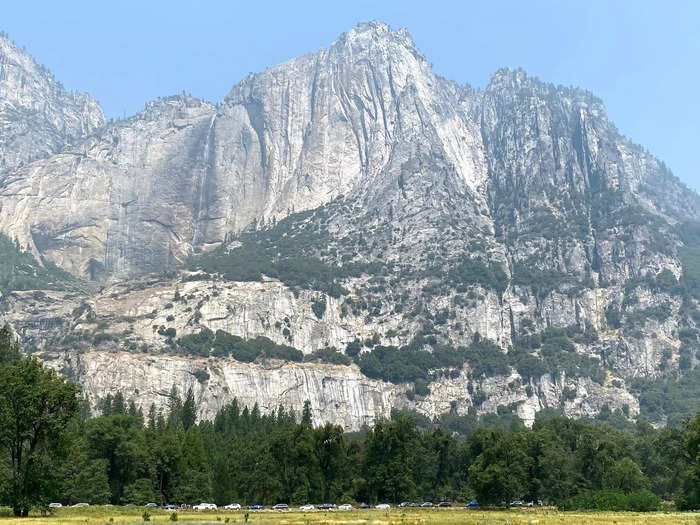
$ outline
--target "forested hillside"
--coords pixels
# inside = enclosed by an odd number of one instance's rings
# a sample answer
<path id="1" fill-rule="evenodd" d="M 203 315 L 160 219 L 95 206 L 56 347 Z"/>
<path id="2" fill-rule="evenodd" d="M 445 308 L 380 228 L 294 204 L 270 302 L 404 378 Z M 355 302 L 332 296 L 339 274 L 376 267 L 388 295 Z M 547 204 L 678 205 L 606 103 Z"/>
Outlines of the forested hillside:
<path id="1" fill-rule="evenodd" d="M 449 430 L 455 419 L 430 423 L 414 414 L 397 412 L 390 418 L 350 435 L 337 425 L 313 426 L 309 403 L 299 415 L 282 407 L 263 415 L 258 407 L 240 406 L 236 400 L 222 409 L 212 421 L 197 422 L 197 406 L 191 390 L 182 396 L 173 387 L 167 411 L 152 406 L 146 415 L 120 392 L 102 400 L 100 417 L 93 417 L 87 404 L 81 403 L 78 390 L 34 359 L 22 357 L 7 328 L 0 330 L 0 504 L 12 506 L 17 515 L 25 515 L 30 508 L 46 506 L 49 502 L 105 504 L 194 503 L 201 501 L 250 504 L 345 502 L 453 501 L 461 503 L 476 499 L 483 505 L 501 506 L 517 499 L 546 502 L 568 508 L 609 508 L 641 511 L 659 509 L 662 499 L 673 500 L 680 509 L 700 507 L 700 416 L 657 430 L 642 421 L 621 431 L 600 422 L 576 421 L 541 412 L 532 429 L 525 429 L 516 417 L 485 420 L 461 436 Z"/>

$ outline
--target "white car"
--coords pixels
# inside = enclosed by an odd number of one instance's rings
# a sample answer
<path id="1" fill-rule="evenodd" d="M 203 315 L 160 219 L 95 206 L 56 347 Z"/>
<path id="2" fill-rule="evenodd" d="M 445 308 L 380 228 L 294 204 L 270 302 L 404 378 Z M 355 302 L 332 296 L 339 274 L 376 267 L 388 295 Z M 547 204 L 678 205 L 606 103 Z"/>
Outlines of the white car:
<path id="1" fill-rule="evenodd" d="M 391 508 L 389 504 L 383 503 L 375 506 L 375 509 L 380 510 L 388 510 Z"/>
<path id="2" fill-rule="evenodd" d="M 50 503 L 48 506 L 48 508 L 52 509 L 61 508 L 63 505 L 60 503 Z"/>
<path id="3" fill-rule="evenodd" d="M 212 503 L 204 503 L 204 502 L 193 507 L 193 510 L 202 511 L 213 510 L 217 510 L 217 505 Z"/>
<path id="4" fill-rule="evenodd" d="M 72 504 L 72 508 L 80 508 L 89 506 L 89 504 L 87 503 L 77 503 L 73 505 Z"/>
<path id="5" fill-rule="evenodd" d="M 353 509 L 352 505 L 348 504 L 342 504 L 337 507 L 337 510 L 344 511 L 348 511 Z"/>
<path id="6" fill-rule="evenodd" d="M 302 511 L 310 511 L 315 510 L 315 509 L 314 505 L 310 504 L 306 504 L 299 507 L 299 510 Z"/>
<path id="7" fill-rule="evenodd" d="M 237 503 L 234 503 L 227 505 L 223 508 L 226 510 L 239 510 L 241 509 L 241 505 Z"/>

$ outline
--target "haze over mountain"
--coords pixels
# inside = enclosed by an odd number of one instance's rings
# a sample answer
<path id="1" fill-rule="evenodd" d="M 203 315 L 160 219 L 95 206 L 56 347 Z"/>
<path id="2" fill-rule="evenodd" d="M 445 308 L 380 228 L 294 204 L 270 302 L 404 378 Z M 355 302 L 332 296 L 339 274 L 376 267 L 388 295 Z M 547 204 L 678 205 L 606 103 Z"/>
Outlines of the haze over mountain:
<path id="1" fill-rule="evenodd" d="M 158 99 L 129 119 L 108 123 L 89 95 L 68 94 L 22 50 L 0 36 L 0 225 L 6 262 L 0 267 L 3 313 L 29 349 L 82 384 L 92 404 L 118 389 L 145 407 L 165 402 L 171 387 L 194 389 L 206 418 L 232 398 L 270 410 L 281 404 L 298 410 L 309 398 L 316 422 L 330 420 L 354 430 L 399 406 L 435 417 L 448 412 L 464 416 L 513 412 L 529 423 L 545 407 L 588 418 L 615 410 L 629 418 L 642 414 L 658 423 L 672 415 L 670 406 L 653 404 L 648 393 L 680 375 L 697 388 L 699 229 L 700 200 L 656 159 L 620 135 L 606 116 L 602 101 L 584 90 L 549 85 L 518 70 L 498 70 L 484 91 L 461 86 L 436 75 L 407 32 L 372 21 L 344 33 L 329 47 L 246 77 L 217 106 L 186 95 Z"/>

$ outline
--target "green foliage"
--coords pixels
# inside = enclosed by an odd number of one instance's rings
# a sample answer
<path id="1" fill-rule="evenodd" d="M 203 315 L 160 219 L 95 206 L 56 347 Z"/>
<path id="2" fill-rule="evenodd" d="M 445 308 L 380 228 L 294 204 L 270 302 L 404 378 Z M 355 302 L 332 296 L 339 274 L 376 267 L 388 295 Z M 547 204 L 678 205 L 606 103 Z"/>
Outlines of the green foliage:
<path id="1" fill-rule="evenodd" d="M 531 287 L 538 297 L 543 298 L 553 291 L 559 289 L 562 284 L 569 283 L 570 279 L 564 273 L 554 270 L 541 270 L 529 263 L 519 263 L 514 266 L 512 273 L 512 284 L 527 287 Z"/>
<path id="2" fill-rule="evenodd" d="M 471 344 L 465 351 L 465 359 L 469 364 L 472 369 L 472 375 L 475 377 L 502 375 L 508 374 L 510 370 L 509 361 L 507 355 L 502 351 L 500 347 L 489 341 L 485 340 L 481 340 Z"/>
<path id="3" fill-rule="evenodd" d="M 671 424 L 680 424 L 682 420 L 695 414 L 700 404 L 700 366 L 688 371 L 679 377 L 666 376 L 653 380 L 639 378 L 631 381 L 629 386 L 631 390 L 639 399 L 641 416 L 649 421 L 660 422 L 665 419 Z"/>
<path id="4" fill-rule="evenodd" d="M 5 235 L 0 232 L 0 292 L 5 293 L 14 290 L 57 290 L 64 289 L 67 283 L 74 279 L 69 274 L 48 261 L 38 262 L 30 252 L 22 250 L 18 244 L 13 242 Z"/>
<path id="5" fill-rule="evenodd" d="M 0 499 L 11 506 L 15 516 L 26 516 L 33 505 L 46 505 L 55 495 L 57 470 L 51 467 L 55 460 L 62 457 L 65 451 L 62 442 L 68 422 L 77 414 L 79 406 L 76 387 L 68 383 L 53 370 L 46 368 L 35 358 L 13 358 L 0 364 L 0 465 L 7 466 L 10 475 L 9 479 L 0 479 Z M 13 355 L 5 350 L 0 355 Z"/>
<path id="6" fill-rule="evenodd" d="M 451 268 L 447 274 L 446 278 L 446 282 L 455 287 L 472 285 L 477 284 L 489 289 L 495 290 L 499 293 L 503 293 L 508 283 L 508 279 L 501 265 L 493 263 L 488 265 L 476 259 L 463 259 Z"/>
<path id="7" fill-rule="evenodd" d="M 683 478 L 683 484 L 678 503 L 679 507 L 686 510 L 696 509 L 700 509 L 700 414 L 697 414 L 689 424 L 685 445 L 687 456 L 690 460 L 690 464 L 684 473 Z"/>
<path id="8" fill-rule="evenodd" d="M 518 339 L 515 348 L 512 353 L 511 358 L 518 371 L 526 378 L 535 377 L 542 372 L 557 374 L 563 371 L 570 377 L 588 377 L 601 384 L 605 381 L 605 371 L 598 359 L 577 353 L 572 337 L 585 345 L 597 337 L 594 333 L 582 331 L 576 326 L 566 328 L 549 328 L 540 333 Z M 528 352 L 532 350 L 539 350 L 539 357 L 534 357 Z"/>
<path id="9" fill-rule="evenodd" d="M 623 511 L 646 512 L 659 510 L 661 506 L 661 498 L 647 490 L 637 492 L 627 493 L 617 490 L 596 490 L 582 493 L 563 502 L 560 507 L 564 510 L 584 510 L 607 511 Z"/>
<path id="10" fill-rule="evenodd" d="M 142 506 L 150 502 L 154 501 L 154 493 L 152 481 L 148 478 L 139 478 L 125 487 L 122 499 L 122 503 L 130 503 L 138 506 Z M 145 518 L 144 521 L 148 521 Z"/>
<path id="11" fill-rule="evenodd" d="M 606 308 L 605 312 L 606 322 L 610 328 L 617 329 L 621 327 L 621 313 L 618 307 L 612 304 Z"/>
<path id="12" fill-rule="evenodd" d="M 482 504 L 495 505 L 519 499 L 525 493 L 528 475 L 528 471 L 534 461 L 527 455 L 524 436 L 520 434 L 505 434 L 499 430 L 486 430 L 476 433 L 471 438 L 472 446 L 479 447 L 480 452 L 469 468 L 469 483 L 475 493 L 477 498 Z"/>
<path id="13" fill-rule="evenodd" d="M 432 370 L 444 368 L 460 368 L 466 359 L 465 348 L 456 349 L 441 345 L 435 345 L 431 351 L 424 349 L 425 341 L 420 335 L 408 345 L 402 347 L 377 345 L 371 352 L 366 352 L 356 355 L 355 361 L 365 375 L 371 378 L 377 378 L 396 383 L 413 382 L 420 379 L 426 381 L 430 380 Z"/>
<path id="14" fill-rule="evenodd" d="M 316 254 L 319 248 L 328 244 L 328 234 L 326 230 L 312 228 L 308 220 L 314 212 L 302 212 L 285 218 L 270 229 L 245 232 L 238 237 L 241 246 L 228 251 L 223 248 L 193 258 L 189 264 L 190 269 L 199 269 L 210 274 L 217 274 L 229 280 L 238 281 L 260 281 L 265 276 L 278 279 L 293 288 L 319 290 L 334 298 L 348 293 L 341 285 L 342 280 L 351 277 L 358 277 L 364 273 L 371 274 L 381 270 L 382 264 L 370 264 L 354 263 L 336 264 L 325 262 Z"/>
<path id="15" fill-rule="evenodd" d="M 386 501 L 454 499 L 476 496 L 482 504 L 500 505 L 514 499 L 533 500 L 540 499 L 572 509 L 649 511 L 659 507 L 661 497 L 674 498 L 683 509 L 700 508 L 700 415 L 690 422 L 657 430 L 642 422 L 624 432 L 595 422 L 569 420 L 551 411 L 539 413 L 531 430 L 524 427 L 508 406 L 499 407 L 498 413 L 477 418 L 474 412 L 458 416 L 456 407 L 434 422 L 414 412 L 393 411 L 391 421 L 381 421 L 357 434 L 346 434 L 341 427 L 328 424 L 313 429 L 311 403 L 305 403 L 301 419 L 283 407 L 262 412 L 259 406 L 241 408 L 236 400 L 220 409 L 213 421 L 196 422 L 196 401 L 190 389 L 183 400 L 174 386 L 168 395 L 169 405 L 165 413 L 150 409 L 146 425 L 135 404 L 118 391 L 102 400 L 103 416 L 88 420 L 79 417 L 77 390 L 33 359 L 19 357 L 1 346 L 15 346 L 11 339 L 0 333 L 0 374 L 0 504 L 10 503 L 18 515 L 26 514 L 32 505 L 44 505 L 50 500 L 126 503 L 190 503 L 202 501 L 255 503 L 325 501 Z M 430 366 L 429 356 L 437 354 L 440 361 L 457 365 L 480 353 L 501 350 L 477 338 L 470 347 L 457 350 L 436 345 L 429 351 L 423 349 L 428 337 L 421 336 L 404 350 L 421 364 Z M 570 347 L 574 343 L 559 331 L 538 338 L 539 346 Z M 428 382 L 407 368 L 402 373 L 414 378 L 416 394 L 421 394 Z M 372 352 L 387 352 L 387 348 L 376 344 Z M 572 331 L 564 332 L 575 338 L 587 337 Z"/>
<path id="16" fill-rule="evenodd" d="M 312 310 L 318 319 L 322 319 L 326 309 L 326 302 L 325 297 L 318 300 L 314 300 L 312 303 Z"/>
<path id="17" fill-rule="evenodd" d="M 341 365 L 349 365 L 353 362 L 349 357 L 339 351 L 334 347 L 325 347 L 304 356 L 304 361 L 311 362 L 322 362 Z"/>
<path id="18" fill-rule="evenodd" d="M 603 486 L 608 489 L 620 490 L 626 493 L 638 491 L 647 488 L 649 484 L 648 480 L 639 467 L 631 458 L 623 458 L 616 461 L 605 473 L 603 479 Z"/>
<path id="19" fill-rule="evenodd" d="M 185 335 L 177 340 L 177 347 L 184 355 L 231 357 L 242 362 L 252 362 L 259 358 L 273 358 L 299 362 L 304 358 L 302 352 L 290 346 L 276 344 L 266 337 L 258 337 L 248 340 L 232 335 L 220 329 L 215 333 L 204 327 L 199 333 Z"/>

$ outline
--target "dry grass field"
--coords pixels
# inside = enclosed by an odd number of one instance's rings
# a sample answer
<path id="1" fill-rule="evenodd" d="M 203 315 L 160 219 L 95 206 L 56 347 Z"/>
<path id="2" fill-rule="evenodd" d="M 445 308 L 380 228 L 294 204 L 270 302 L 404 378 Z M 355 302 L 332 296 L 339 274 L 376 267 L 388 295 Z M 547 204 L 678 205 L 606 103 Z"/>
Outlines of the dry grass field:
<path id="1" fill-rule="evenodd" d="M 647 513 L 611 512 L 603 513 L 559 512 L 552 510 L 536 510 L 478 511 L 462 509 L 428 509 L 404 510 L 394 508 L 388 511 L 367 510 L 363 511 L 301 512 L 296 511 L 280 512 L 267 511 L 249 512 L 248 523 L 252 525 L 489 525 L 578 525 L 609 524 L 624 525 L 643 524 L 668 525 L 700 525 L 700 513 L 683 513 L 667 512 Z M 143 509 L 134 507 L 90 507 L 81 509 L 59 509 L 53 516 L 43 517 L 37 516 L 21 519 L 0 516 L 0 525 L 20 523 L 26 525 L 70 524 L 92 524 L 109 525 L 113 523 L 143 523 Z M 178 523 L 201 524 L 245 523 L 245 511 L 192 512 L 194 511 L 178 512 Z M 163 523 L 172 523 L 169 512 L 155 510 L 150 513 L 150 522 Z"/>

